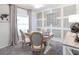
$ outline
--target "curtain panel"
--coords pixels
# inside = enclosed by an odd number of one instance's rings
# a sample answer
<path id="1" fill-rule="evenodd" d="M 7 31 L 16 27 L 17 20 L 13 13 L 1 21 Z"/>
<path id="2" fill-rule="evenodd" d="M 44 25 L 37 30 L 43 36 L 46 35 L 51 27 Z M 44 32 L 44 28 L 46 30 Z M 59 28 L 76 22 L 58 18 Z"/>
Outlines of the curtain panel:
<path id="1" fill-rule="evenodd" d="M 16 45 L 17 43 L 18 37 L 17 24 L 17 9 L 15 5 L 9 4 L 9 9 L 10 13 L 9 11 L 10 15 L 10 38 L 9 45 L 12 46 Z"/>
<path id="2" fill-rule="evenodd" d="M 33 31 L 32 30 L 32 10 L 31 9 L 27 9 L 27 13 L 29 17 L 29 32 Z"/>

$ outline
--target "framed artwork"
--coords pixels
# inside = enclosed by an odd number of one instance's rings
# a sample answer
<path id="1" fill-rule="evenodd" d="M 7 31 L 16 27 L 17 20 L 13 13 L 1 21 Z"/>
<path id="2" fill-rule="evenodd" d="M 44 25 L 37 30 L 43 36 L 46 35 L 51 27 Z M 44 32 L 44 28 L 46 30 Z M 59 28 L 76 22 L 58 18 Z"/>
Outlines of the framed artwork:
<path id="1" fill-rule="evenodd" d="M 7 14 L 1 14 L 0 17 L 0 23 L 5 23 L 9 22 L 9 15 Z"/>

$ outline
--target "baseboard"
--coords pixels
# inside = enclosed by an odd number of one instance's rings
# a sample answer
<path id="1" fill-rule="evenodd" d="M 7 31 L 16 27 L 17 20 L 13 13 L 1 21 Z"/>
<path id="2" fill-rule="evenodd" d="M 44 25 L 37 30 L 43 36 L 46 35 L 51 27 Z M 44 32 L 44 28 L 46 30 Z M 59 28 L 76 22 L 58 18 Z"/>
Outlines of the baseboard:
<path id="1" fill-rule="evenodd" d="M 1 46 L 0 49 L 4 48 L 8 46 L 8 44 L 4 45 L 6 46 Z"/>

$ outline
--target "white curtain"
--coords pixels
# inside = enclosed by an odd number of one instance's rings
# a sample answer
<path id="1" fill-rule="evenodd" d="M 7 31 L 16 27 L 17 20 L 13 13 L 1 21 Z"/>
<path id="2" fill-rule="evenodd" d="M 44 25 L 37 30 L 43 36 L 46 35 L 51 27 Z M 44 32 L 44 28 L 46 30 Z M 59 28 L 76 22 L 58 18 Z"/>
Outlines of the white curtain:
<path id="1" fill-rule="evenodd" d="M 32 29 L 32 10 L 31 9 L 27 9 L 27 12 L 29 16 L 29 31 L 33 30 Z"/>
<path id="2" fill-rule="evenodd" d="M 18 37 L 17 24 L 17 9 L 15 5 L 10 4 L 9 7 L 9 9 L 10 13 L 9 11 L 10 15 L 10 40 L 9 45 L 12 46 L 13 46 L 17 44 Z"/>

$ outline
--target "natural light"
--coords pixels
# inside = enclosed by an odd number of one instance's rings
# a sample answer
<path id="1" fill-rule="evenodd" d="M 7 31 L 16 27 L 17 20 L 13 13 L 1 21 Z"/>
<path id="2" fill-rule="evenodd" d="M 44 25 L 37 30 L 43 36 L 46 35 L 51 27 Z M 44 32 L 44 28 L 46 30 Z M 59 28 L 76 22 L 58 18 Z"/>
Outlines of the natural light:
<path id="1" fill-rule="evenodd" d="M 70 15 L 69 18 L 69 22 L 79 22 L 79 14 L 75 14 L 77 15 Z"/>
<path id="2" fill-rule="evenodd" d="M 27 31 L 29 28 L 29 19 L 28 18 L 30 17 L 26 16 L 28 17 L 17 16 L 17 21 L 18 29 L 18 33 L 20 29 L 24 32 L 28 32 Z"/>

